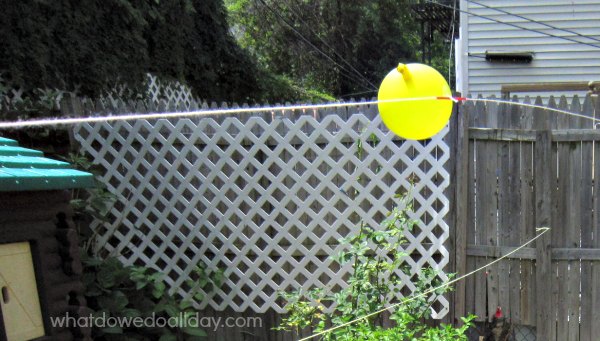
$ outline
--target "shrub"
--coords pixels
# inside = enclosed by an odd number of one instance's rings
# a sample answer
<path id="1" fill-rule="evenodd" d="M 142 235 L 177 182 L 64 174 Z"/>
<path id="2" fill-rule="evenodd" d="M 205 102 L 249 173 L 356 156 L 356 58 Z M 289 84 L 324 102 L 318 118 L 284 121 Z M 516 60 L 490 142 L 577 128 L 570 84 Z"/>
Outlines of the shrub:
<path id="1" fill-rule="evenodd" d="M 415 222 L 408 217 L 411 207 L 408 197 L 400 197 L 400 202 L 389 214 L 378 230 L 361 223 L 358 234 L 343 239 L 339 242 L 346 246 L 344 250 L 331 258 L 342 266 L 351 262 L 352 269 L 347 286 L 338 292 L 327 292 L 322 288 L 316 288 L 304 293 L 300 291 L 280 294 L 287 303 L 288 315 L 277 329 L 299 332 L 307 328 L 313 333 L 318 333 L 333 329 L 323 335 L 323 340 L 417 340 L 422 341 L 467 340 L 465 333 L 475 316 L 463 318 L 464 325 L 458 328 L 448 325 L 437 327 L 430 327 L 425 323 L 425 319 L 435 298 L 447 291 L 446 287 L 439 287 L 442 283 L 434 270 L 430 268 L 421 269 L 412 298 L 405 300 L 405 304 L 397 304 L 390 317 L 396 324 L 390 328 L 384 328 L 378 314 L 369 315 L 396 302 L 402 282 L 399 272 L 406 274 L 410 279 L 409 270 L 403 259 L 408 255 L 401 251 L 401 245 L 407 242 L 404 236 L 405 231 L 412 229 Z M 327 312 L 324 303 L 333 303 L 333 311 Z M 351 320 L 356 322 L 347 325 Z"/>
<path id="2" fill-rule="evenodd" d="M 158 322 L 158 318 L 169 323 L 164 327 L 155 327 L 151 325 L 142 327 L 134 326 L 127 327 L 95 325 L 92 331 L 94 340 L 158 340 L 162 341 L 191 340 L 206 336 L 206 332 L 197 326 L 197 311 L 193 308 L 192 299 L 199 301 L 205 298 L 201 291 L 208 292 L 221 285 L 223 277 L 221 272 L 207 272 L 203 267 L 197 267 L 193 275 L 193 279 L 188 280 L 188 285 L 194 289 L 190 297 L 182 300 L 172 293 L 168 292 L 161 273 L 145 267 L 125 266 L 116 258 L 102 259 L 84 256 L 83 260 L 84 266 L 84 274 L 83 279 L 86 290 L 85 295 L 89 306 L 93 311 L 93 317 L 107 319 L 111 317 L 132 319 L 137 317 L 143 319 L 151 318 Z"/>

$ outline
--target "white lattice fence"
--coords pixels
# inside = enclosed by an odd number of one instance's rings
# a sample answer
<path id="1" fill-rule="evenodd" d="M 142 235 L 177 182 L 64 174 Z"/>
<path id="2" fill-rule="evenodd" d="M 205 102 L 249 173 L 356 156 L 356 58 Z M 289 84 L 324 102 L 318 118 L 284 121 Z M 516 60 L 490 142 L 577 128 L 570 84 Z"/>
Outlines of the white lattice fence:
<path id="1" fill-rule="evenodd" d="M 19 105 L 26 107 L 31 107 L 36 105 L 45 107 L 49 109 L 60 109 L 60 103 L 65 95 L 75 96 L 79 89 L 72 91 L 67 91 L 54 88 L 38 88 L 32 91 L 34 93 L 26 93 L 22 87 L 18 87 L 3 78 L 0 72 L 0 110 L 8 111 L 11 110 L 19 110 Z"/>
<path id="2" fill-rule="evenodd" d="M 147 93 L 151 102 L 157 103 L 161 100 L 165 100 L 177 107 L 185 108 L 189 110 L 195 100 L 192 94 L 190 87 L 177 81 L 169 81 L 161 80 L 156 76 L 148 74 L 148 89 Z"/>
<path id="3" fill-rule="evenodd" d="M 141 94 L 124 84 L 117 84 L 103 96 L 98 100 L 109 107 L 119 107 L 123 100 L 128 98 L 135 101 L 144 97 L 146 102 L 150 103 L 154 106 L 158 105 L 162 102 L 167 103 L 169 107 L 180 108 L 183 110 L 193 110 L 203 105 L 202 100 L 194 98 L 190 87 L 176 80 L 170 80 L 160 79 L 156 76 L 148 73 L 146 83 L 147 88 L 145 94 Z M 60 109 L 60 105 L 61 101 L 65 95 L 76 96 L 79 91 L 79 85 L 72 91 L 68 91 L 48 88 L 44 89 L 39 88 L 35 90 L 35 96 L 24 93 L 24 89 L 19 87 L 15 87 L 11 84 L 2 78 L 2 74 L 0 72 L 0 110 L 9 110 L 15 108 L 16 105 L 25 101 L 30 100 Z"/>
<path id="4" fill-rule="evenodd" d="M 447 128 L 427 143 L 400 140 L 383 128 L 373 108 L 357 108 L 356 114 L 345 117 L 323 112 L 293 117 L 205 118 L 197 120 L 184 119 L 88 124 L 75 127 L 75 136 L 84 151 L 107 170 L 103 180 L 119 200 L 111 212 L 113 224 L 97 226 L 99 235 L 99 249 L 120 255 L 125 263 L 151 266 L 165 273 L 168 284 L 184 293 L 188 289 L 185 282 L 196 263 L 214 269 L 225 269 L 226 281 L 224 287 L 203 303 L 218 309 L 230 307 L 238 311 L 250 309 L 260 313 L 272 308 L 279 312 L 284 312 L 276 293 L 281 290 L 325 286 L 333 289 L 345 286 L 344 278 L 349 269 L 336 267 L 328 257 L 340 250 L 338 239 L 355 230 L 361 218 L 370 226 L 378 226 L 394 203 L 394 194 L 413 188 L 415 212 L 413 217 L 419 220 L 418 226 L 407 235 L 409 242 L 405 249 L 411 269 L 410 276 L 399 273 L 406 283 L 405 294 L 415 289 L 409 278 L 426 265 L 441 270 L 449 261 L 444 243 L 448 237 L 448 227 L 443 219 L 448 211 L 449 203 L 443 192 L 449 183 L 449 177 L 443 166 L 449 157 L 449 148 L 442 140 Z M 448 301 L 441 296 L 433 306 L 438 318 L 448 311 Z M 358 139 L 363 139 L 364 152 L 360 159 L 356 152 Z"/>
<path id="5" fill-rule="evenodd" d="M 110 107 L 118 107 L 123 100 L 128 98 L 135 100 L 141 98 L 145 98 L 145 103 L 150 103 L 155 106 L 162 102 L 166 103 L 171 107 L 183 110 L 192 110 L 201 105 L 202 101 L 194 98 L 190 87 L 176 80 L 172 80 L 160 79 L 158 76 L 147 73 L 146 78 L 146 89 L 144 94 L 137 92 L 124 84 L 117 85 L 110 91 L 104 95 L 101 101 L 106 103 Z"/>

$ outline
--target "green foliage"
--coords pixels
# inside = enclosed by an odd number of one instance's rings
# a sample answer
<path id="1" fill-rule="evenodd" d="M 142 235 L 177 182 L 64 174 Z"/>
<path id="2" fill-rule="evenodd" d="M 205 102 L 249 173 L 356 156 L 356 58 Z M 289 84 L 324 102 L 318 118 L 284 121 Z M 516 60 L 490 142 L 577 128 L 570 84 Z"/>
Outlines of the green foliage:
<path id="1" fill-rule="evenodd" d="M 316 288 L 304 293 L 298 291 L 280 294 L 287 303 L 286 308 L 289 314 L 277 329 L 297 331 L 308 328 L 315 334 L 368 315 L 393 303 L 399 292 L 402 282 L 398 272 L 402 272 L 410 279 L 410 270 L 404 261 L 406 254 L 401 251 L 401 245 L 406 242 L 404 233 L 412 228 L 415 223 L 408 215 L 411 209 L 410 201 L 405 197 L 400 197 L 400 202 L 382 223 L 380 228 L 373 228 L 361 223 L 359 233 L 343 239 L 339 242 L 347 247 L 331 258 L 342 266 L 351 263 L 352 271 L 347 281 L 348 286 L 337 292 L 328 292 L 322 288 Z M 346 326 L 334 330 L 323 335 L 323 340 L 400 340 L 438 341 L 467 340 L 465 333 L 475 316 L 470 316 L 464 319 L 464 326 L 459 328 L 443 325 L 437 328 L 426 326 L 424 320 L 436 296 L 444 293 L 447 289 L 436 289 L 442 283 L 435 271 L 428 267 L 420 270 L 413 299 L 397 306 L 391 315 L 396 324 L 393 328 L 383 328 L 380 315 L 373 315 Z M 325 303 L 334 304 L 333 312 L 325 312 Z"/>
<path id="2" fill-rule="evenodd" d="M 95 188 L 74 190 L 71 203 L 76 213 L 74 218 L 79 232 L 84 270 L 82 278 L 88 307 L 92 309 L 94 317 L 106 319 L 113 318 L 150 318 L 155 320 L 161 318 L 170 322 L 164 327 L 140 326 L 102 328 L 94 324 L 92 331 L 94 340 L 150 340 L 171 341 L 196 340 L 200 337 L 206 336 L 206 332 L 197 326 L 198 320 L 197 312 L 193 307 L 193 301 L 200 302 L 205 299 L 205 295 L 220 288 L 224 280 L 223 270 L 209 270 L 201 265 L 196 266 L 184 284 L 190 289 L 187 296 L 183 299 L 172 292 L 168 292 L 162 273 L 146 267 L 138 266 L 125 266 L 115 257 L 100 258 L 94 251 L 96 235 L 89 226 L 93 219 L 108 222 L 108 214 L 117 199 L 98 180 Z M 70 154 L 66 160 L 79 169 L 94 174 L 97 179 L 101 171 L 83 154 Z"/>
<path id="3" fill-rule="evenodd" d="M 104 183 L 98 180 L 101 171 L 99 167 L 91 162 L 84 154 L 69 153 L 69 156 L 64 159 L 77 169 L 93 174 L 95 179 L 95 187 L 78 189 L 73 190 L 71 202 L 70 203 L 74 210 L 74 215 L 73 219 L 77 228 L 81 245 L 84 253 L 96 256 L 94 252 L 94 248 L 96 240 L 96 234 L 90 226 L 93 219 L 103 222 L 108 222 L 108 214 L 116 201 L 116 196 L 108 191 Z"/>
<path id="4" fill-rule="evenodd" d="M 357 1 L 327 0 L 306 1 L 302 0 L 279 1 L 269 0 L 225 0 L 234 34 L 243 47 L 248 49 L 268 72 L 287 76 L 304 88 L 314 88 L 337 97 L 353 93 L 375 90 L 387 73 L 400 62 L 416 62 L 421 60 L 421 29 L 410 9 L 413 0 L 361 0 Z M 441 36 L 437 36 L 432 63 L 446 74 L 447 67 L 443 61 L 449 58 Z M 318 52 L 311 44 L 319 48 L 323 53 Z M 376 92 L 363 94 L 368 97 Z"/>
<path id="5" fill-rule="evenodd" d="M 169 323 L 163 328 L 156 328 L 151 326 L 143 327 L 94 328 L 92 331 L 94 340 L 194 340 L 198 337 L 206 336 L 206 332 L 195 325 L 197 317 L 191 299 L 203 299 L 200 289 L 205 292 L 209 292 L 221 286 L 223 277 L 220 271 L 212 272 L 198 266 L 193 273 L 193 279 L 187 280 L 187 285 L 193 289 L 189 299 L 179 299 L 172 293 L 168 293 L 163 278 L 163 274 L 148 268 L 135 266 L 127 267 L 115 258 L 99 259 L 83 254 L 84 272 L 83 279 L 86 290 L 85 294 L 89 307 L 94 311 L 92 316 L 100 318 L 122 317 L 159 318 L 168 319 Z M 172 328 L 173 323 L 178 326 Z"/>
<path id="6" fill-rule="evenodd" d="M 13 99 L 10 93 L 11 87 L 0 75 L 0 107 L 1 117 L 14 120 L 19 119 L 26 119 L 37 116 L 48 116 L 54 114 L 58 114 L 58 100 L 60 93 L 58 90 L 37 88 L 31 90 L 31 95 L 17 100 Z M 38 114 L 43 113 L 42 115 Z"/>
<path id="7" fill-rule="evenodd" d="M 95 97 L 112 89 L 118 84 L 126 84 L 136 94 L 145 91 L 135 91 L 143 87 L 148 71 L 163 78 L 183 80 L 192 87 L 196 96 L 210 100 L 244 101 L 259 97 L 256 66 L 246 53 L 239 47 L 229 33 L 225 9 L 221 0 L 179 0 L 171 1 L 149 0 L 125 0 L 57 1 L 40 0 L 4 2 L 0 14 L 0 34 L 3 38 L 3 45 L 0 51 L 0 74 L 9 87 L 22 87 L 29 96 L 35 97 L 34 90 L 47 88 L 78 92 L 84 95 Z"/>
<path id="8" fill-rule="evenodd" d="M 295 83 L 290 77 L 272 74 L 263 69 L 259 75 L 261 87 L 261 97 L 262 101 L 267 102 L 271 101 L 276 102 L 282 102 L 286 101 L 293 102 L 304 102 L 306 101 L 314 103 L 325 102 L 330 102 L 335 100 L 335 98 L 325 92 L 317 90 L 303 87 Z"/>
<path id="9" fill-rule="evenodd" d="M 152 73 L 165 80 L 178 80 L 190 86 L 195 96 L 212 101 L 244 102 L 327 101 L 352 93 L 369 97 L 388 71 L 399 62 L 420 61 L 420 29 L 409 9 L 411 1 L 374 0 L 346 1 L 339 0 L 291 1 L 257 0 L 225 0 L 227 11 L 222 0 L 96 0 L 75 2 L 64 0 L 6 1 L 0 14 L 0 34 L 3 38 L 3 46 L 0 50 L 0 108 L 6 108 L 4 97 L 9 88 L 19 87 L 25 90 L 24 100 L 12 109 L 21 112 L 34 112 L 38 115 L 51 115 L 47 108 L 56 108 L 56 88 L 96 98 L 124 84 L 128 89 L 123 96 L 138 97 L 145 93 L 146 73 Z M 432 64 L 445 75 L 448 67 L 448 53 L 442 37 L 435 33 Z M 317 46 L 323 53 L 316 51 L 311 45 Z M 244 47 L 238 45 L 231 32 Z M 232 29 L 227 23 L 228 13 Z"/>

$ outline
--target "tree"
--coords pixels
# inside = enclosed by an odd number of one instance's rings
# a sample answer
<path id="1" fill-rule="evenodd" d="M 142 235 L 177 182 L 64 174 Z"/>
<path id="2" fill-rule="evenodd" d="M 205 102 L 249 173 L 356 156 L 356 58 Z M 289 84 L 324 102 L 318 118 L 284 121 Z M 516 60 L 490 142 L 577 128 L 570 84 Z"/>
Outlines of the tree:
<path id="1" fill-rule="evenodd" d="M 305 87 L 318 89 L 337 96 L 368 91 L 364 95 L 369 96 L 374 95 L 381 81 L 390 70 L 400 62 L 419 62 L 421 58 L 421 33 L 420 26 L 411 10 L 411 0 L 360 0 L 354 1 L 330 0 L 226 0 L 232 27 L 242 46 L 248 49 L 268 72 L 286 76 Z M 437 32 L 432 65 L 442 71 L 447 69 L 447 50 L 443 45 L 442 37 Z"/>
<path id="2" fill-rule="evenodd" d="M 250 58 L 236 43 L 229 33 L 225 9 L 221 0 L 88 0 L 82 1 L 60 0 L 45 0 L 13 1 L 3 0 L 0 15 L 0 34 L 3 38 L 3 45 L 0 51 L 0 74 L 4 82 L 29 92 L 37 88 L 56 88 L 69 91 L 77 89 L 82 94 L 95 97 L 111 89 L 117 84 L 124 84 L 134 88 L 142 86 L 149 71 L 165 78 L 182 80 L 192 87 L 194 94 L 204 99 L 236 101 L 249 100 L 260 96 L 256 67 Z"/>
<path id="3" fill-rule="evenodd" d="M 355 1 L 331 0 L 226 0 L 230 15 L 231 24 L 238 39 L 269 72 L 290 77 L 303 86 L 318 89 L 340 96 L 355 92 L 374 91 L 388 71 L 400 62 L 420 62 L 420 29 L 410 9 L 411 2 L 407 0 L 359 0 Z M 433 58 L 433 66 L 444 66 L 439 58 L 447 57 L 444 51 L 436 50 L 444 54 Z"/>

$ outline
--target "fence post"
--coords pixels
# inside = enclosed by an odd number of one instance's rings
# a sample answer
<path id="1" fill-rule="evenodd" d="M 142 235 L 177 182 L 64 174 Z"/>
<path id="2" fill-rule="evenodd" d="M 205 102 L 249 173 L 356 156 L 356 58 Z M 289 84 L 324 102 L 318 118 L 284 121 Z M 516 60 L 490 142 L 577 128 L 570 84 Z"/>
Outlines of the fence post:
<path id="1" fill-rule="evenodd" d="M 70 96 L 66 95 L 61 99 L 60 104 L 60 108 L 61 116 L 71 118 L 83 116 L 83 107 L 81 99 L 72 95 Z M 75 139 L 74 132 L 72 126 L 67 126 L 66 128 L 68 132 L 69 140 L 69 150 L 72 152 L 76 152 L 79 150 L 79 146 Z"/>
<path id="2" fill-rule="evenodd" d="M 468 188 L 469 156 L 469 116 L 468 111 L 464 106 L 460 105 L 458 111 L 458 119 L 456 139 L 456 166 L 455 179 L 456 183 L 455 210 L 456 214 L 455 233 L 455 270 L 457 274 L 461 275 L 466 273 L 467 267 L 467 256 L 466 252 L 467 248 Z M 464 281 L 458 281 L 456 287 L 454 306 L 454 318 L 456 324 L 462 325 L 461 317 L 465 316 L 466 312 L 466 304 L 465 300 L 466 290 L 466 285 Z"/>
<path id="3" fill-rule="evenodd" d="M 552 194 L 551 189 L 554 184 L 550 165 L 552 161 L 552 139 L 550 130 L 537 131 L 536 137 L 535 150 L 535 163 L 534 167 L 535 181 L 535 227 L 548 227 L 552 228 Z M 537 340 L 551 340 L 552 330 L 552 323 L 555 323 L 555 317 L 551 315 L 551 300 L 548 298 L 552 291 L 551 231 L 539 238 L 536 242 L 536 315 Z"/>

